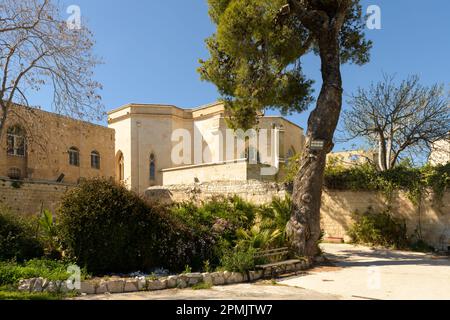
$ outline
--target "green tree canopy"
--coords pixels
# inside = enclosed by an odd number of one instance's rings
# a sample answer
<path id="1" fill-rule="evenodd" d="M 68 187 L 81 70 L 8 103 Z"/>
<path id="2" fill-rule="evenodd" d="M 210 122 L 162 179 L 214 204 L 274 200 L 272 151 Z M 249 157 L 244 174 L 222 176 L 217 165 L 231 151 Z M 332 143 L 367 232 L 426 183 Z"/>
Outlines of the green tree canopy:
<path id="1" fill-rule="evenodd" d="M 301 57 L 310 52 L 320 54 L 319 42 L 322 34 L 321 27 L 327 23 L 331 26 L 337 22 L 329 21 L 338 17 L 337 12 L 345 6 L 345 19 L 339 31 L 340 57 L 342 63 L 350 62 L 364 65 L 369 59 L 370 41 L 365 40 L 363 31 L 364 21 L 361 6 L 357 0 L 312 0 L 308 1 L 280 0 L 208 0 L 211 19 L 217 26 L 217 32 L 206 41 L 211 57 L 206 61 L 201 60 L 199 71 L 203 80 L 210 81 L 218 87 L 230 116 L 231 123 L 234 127 L 249 128 L 255 124 L 260 113 L 267 109 L 278 109 L 283 115 L 305 111 L 313 100 L 313 81 L 305 76 L 302 70 Z"/>

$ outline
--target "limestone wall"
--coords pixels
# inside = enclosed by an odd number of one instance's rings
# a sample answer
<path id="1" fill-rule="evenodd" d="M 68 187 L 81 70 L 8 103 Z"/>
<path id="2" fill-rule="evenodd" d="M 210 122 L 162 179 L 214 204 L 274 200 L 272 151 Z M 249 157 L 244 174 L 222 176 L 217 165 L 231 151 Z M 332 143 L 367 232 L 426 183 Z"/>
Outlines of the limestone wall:
<path id="1" fill-rule="evenodd" d="M 409 236 L 414 235 L 417 230 L 427 242 L 437 248 L 446 250 L 450 243 L 450 192 L 446 192 L 442 200 L 438 202 L 431 194 L 424 200 L 420 209 L 413 205 L 404 192 L 396 192 L 392 200 L 392 211 L 400 218 L 405 220 Z M 386 207 L 385 201 L 381 194 L 374 192 L 324 191 L 322 202 L 322 228 L 326 233 L 326 237 L 335 237 L 347 240 L 347 231 L 353 222 L 352 215 L 355 211 L 364 212 L 370 207 L 378 211 L 383 211 Z"/>
<path id="2" fill-rule="evenodd" d="M 206 200 L 218 195 L 237 195 L 248 201 L 258 204 L 262 204 L 270 202 L 274 196 L 284 197 L 288 191 L 285 187 L 276 183 L 255 181 L 235 181 L 231 182 L 213 182 L 194 185 L 182 185 L 150 188 L 145 192 L 148 200 L 161 200 L 167 202 L 178 202 L 192 199 L 199 200 Z M 420 231 L 424 239 L 430 244 L 439 249 L 446 249 L 450 244 L 450 192 L 446 193 L 440 203 L 436 203 L 435 199 L 431 196 L 424 200 L 420 211 L 413 205 L 404 192 L 398 192 L 394 195 L 392 203 L 393 211 L 398 217 L 405 219 L 409 235 L 413 235 L 416 230 Z M 378 211 L 383 211 L 386 207 L 385 199 L 380 193 L 374 192 L 331 191 L 325 189 L 322 199 L 322 228 L 325 232 L 325 237 L 339 238 L 348 241 L 347 231 L 353 222 L 352 214 L 357 211 L 361 213 L 367 211 L 370 207 Z"/>
<path id="3" fill-rule="evenodd" d="M 250 202 L 257 204 L 264 204 L 269 202 L 275 197 L 284 197 L 286 194 L 286 189 L 277 183 L 252 180 L 250 181 L 235 181 L 213 182 L 209 182 L 197 184 L 185 185 L 174 185 L 162 187 L 153 187 L 148 189 L 145 193 L 146 198 L 151 201 L 178 202 L 193 200 L 200 201 L 208 200 L 215 196 L 231 196 L 236 195 Z"/>
<path id="4" fill-rule="evenodd" d="M 41 212 L 41 209 L 48 209 L 53 211 L 57 209 L 60 200 L 64 193 L 74 185 L 66 184 L 59 184 L 48 182 L 31 182 L 19 183 L 19 182 L 6 179 L 0 179 L 0 204 L 10 208 L 12 211 L 22 215 L 33 215 Z"/>

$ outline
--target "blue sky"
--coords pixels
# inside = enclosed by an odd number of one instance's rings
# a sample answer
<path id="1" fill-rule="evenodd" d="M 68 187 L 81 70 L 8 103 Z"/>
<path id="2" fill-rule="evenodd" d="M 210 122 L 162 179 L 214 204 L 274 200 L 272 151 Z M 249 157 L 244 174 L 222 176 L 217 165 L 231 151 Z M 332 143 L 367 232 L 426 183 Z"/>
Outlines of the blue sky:
<path id="1" fill-rule="evenodd" d="M 197 71 L 198 59 L 209 57 L 203 41 L 215 30 L 209 19 L 206 0 L 64 0 L 63 3 L 68 5 L 75 4 L 80 6 L 83 18 L 87 20 L 90 28 L 94 33 L 96 41 L 95 53 L 103 59 L 104 63 L 96 69 L 96 79 L 103 84 L 102 98 L 107 110 L 132 102 L 139 103 L 156 103 L 173 104 L 185 108 L 194 107 L 214 101 L 219 97 L 215 87 L 211 84 L 200 81 Z M 410 74 L 419 74 L 424 84 L 441 83 L 450 84 L 450 20 L 448 16 L 450 9 L 450 1 L 446 0 L 374 0 L 362 2 L 365 8 L 371 4 L 380 5 L 382 12 L 382 30 L 367 30 L 367 36 L 374 41 L 371 62 L 363 67 L 348 65 L 343 67 L 344 90 L 346 95 L 355 91 L 359 86 L 366 87 L 373 81 L 377 81 L 382 77 L 382 73 L 396 73 L 399 80 Z M 316 82 L 316 93 L 320 90 L 320 67 L 318 58 L 312 55 L 304 58 L 304 72 Z M 48 109 L 51 104 L 51 96 L 45 90 L 31 99 L 31 103 Z M 305 128 L 309 112 L 287 117 Z M 350 148 L 350 144 L 340 144 L 337 149 Z"/>

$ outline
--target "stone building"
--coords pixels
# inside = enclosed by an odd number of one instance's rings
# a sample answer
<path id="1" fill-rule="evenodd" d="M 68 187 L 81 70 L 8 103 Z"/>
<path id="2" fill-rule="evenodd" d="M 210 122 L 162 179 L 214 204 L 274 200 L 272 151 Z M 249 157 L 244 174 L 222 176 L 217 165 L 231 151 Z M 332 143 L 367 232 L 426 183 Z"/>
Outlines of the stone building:
<path id="1" fill-rule="evenodd" d="M 450 162 L 450 138 L 449 138 L 438 141 L 434 144 L 430 156 L 429 160 L 430 164 L 435 165 L 445 165 Z"/>
<path id="2" fill-rule="evenodd" d="M 29 108 L 21 106 L 13 106 L 8 115 L 0 142 L 0 178 L 28 181 L 41 182 L 77 183 L 80 178 L 105 177 L 114 177 L 114 153 L 115 137 L 114 130 L 98 125 L 76 120 L 63 116 L 33 108 Z"/>
<path id="3" fill-rule="evenodd" d="M 333 152 L 327 155 L 327 161 L 329 164 L 333 164 L 345 167 L 345 168 L 349 168 L 360 165 L 366 164 L 368 163 L 378 165 L 379 163 L 378 157 L 378 153 L 373 151 L 359 150 L 350 150 L 348 151 L 343 151 Z"/>
<path id="4" fill-rule="evenodd" d="M 153 186 L 191 184 L 215 181 L 280 180 L 283 175 L 283 167 L 290 157 L 303 150 L 305 142 L 303 129 L 282 117 L 274 116 L 264 116 L 260 118 L 255 132 L 258 140 L 255 145 L 253 137 L 244 135 L 239 143 L 237 137 L 243 135 L 235 132 L 231 140 L 229 134 L 230 130 L 226 122 L 224 104 L 217 102 L 194 109 L 183 109 L 170 105 L 128 104 L 108 113 L 108 126 L 116 131 L 116 140 L 115 173 L 117 180 L 124 181 L 130 189 L 140 193 Z M 265 168 L 274 168 L 273 173 L 268 174 L 261 170 Z M 264 133 L 268 133 L 264 139 Z"/>

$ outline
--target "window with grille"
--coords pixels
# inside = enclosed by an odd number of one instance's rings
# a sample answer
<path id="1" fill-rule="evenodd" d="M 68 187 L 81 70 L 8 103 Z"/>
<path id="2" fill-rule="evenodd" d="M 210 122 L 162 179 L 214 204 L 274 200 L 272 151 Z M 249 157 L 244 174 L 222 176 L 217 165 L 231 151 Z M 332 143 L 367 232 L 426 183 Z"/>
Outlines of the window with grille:
<path id="1" fill-rule="evenodd" d="M 96 151 L 92 151 L 91 154 L 91 168 L 98 169 L 100 169 L 100 154 Z"/>

